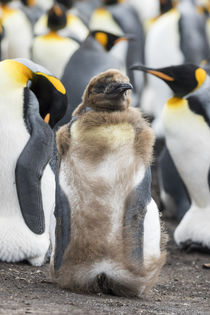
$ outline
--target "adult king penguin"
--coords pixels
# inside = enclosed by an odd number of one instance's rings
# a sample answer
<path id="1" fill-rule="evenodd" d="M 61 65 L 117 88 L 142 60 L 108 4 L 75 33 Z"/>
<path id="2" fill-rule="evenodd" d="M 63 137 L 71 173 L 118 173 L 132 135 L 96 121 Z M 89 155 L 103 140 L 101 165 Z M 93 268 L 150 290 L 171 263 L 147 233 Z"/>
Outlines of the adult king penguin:
<path id="1" fill-rule="evenodd" d="M 5 37 L 8 41 L 8 45 L 7 54 L 6 58 L 30 58 L 30 52 L 32 37 L 32 30 L 31 25 L 28 19 L 23 12 L 19 9 L 12 8 L 10 5 L 11 0 L 0 0 L 0 8 L 2 11 L 2 23 L 5 30 Z"/>
<path id="2" fill-rule="evenodd" d="M 181 247 L 189 249 L 195 247 L 210 248 L 210 191 L 209 191 L 210 177 L 210 79 L 205 70 L 198 66 L 191 64 L 186 64 L 158 69 L 141 66 L 133 66 L 133 69 L 138 69 L 154 75 L 166 82 L 175 95 L 167 101 L 164 109 L 162 118 L 165 132 L 166 144 L 168 151 L 183 182 L 183 186 L 176 187 L 171 184 L 167 189 L 172 190 L 165 193 L 171 193 L 171 197 L 176 201 L 176 194 L 181 194 L 181 198 L 189 198 L 190 202 L 188 210 L 175 230 L 174 237 L 177 244 Z M 167 177 L 167 168 L 162 170 Z M 187 192 L 184 192 L 184 187 L 186 187 Z M 174 178 L 171 178 L 172 183 Z"/>
<path id="3" fill-rule="evenodd" d="M 193 0 L 182 0 L 177 6 L 161 16 L 150 28 L 147 34 L 145 45 L 145 64 L 152 68 L 165 67 L 168 65 L 179 65 L 183 63 L 187 63 L 200 64 L 203 59 L 208 59 L 209 53 L 210 52 L 206 32 L 206 22 L 207 18 L 205 14 L 200 14 Z M 147 85 L 144 91 L 142 99 L 142 109 L 145 113 L 153 115 L 155 118 L 153 121 L 152 125 L 157 137 L 164 138 L 163 128 L 161 120 L 161 115 L 163 107 L 168 98 L 172 96 L 170 89 L 163 82 L 152 76 L 148 76 L 147 81 Z"/>
<path id="4" fill-rule="evenodd" d="M 62 287 L 81 292 L 107 293 L 122 296 L 139 296 L 147 290 L 156 280 L 165 258 L 165 254 L 162 250 L 163 237 L 161 233 L 158 209 L 150 194 L 151 175 L 150 168 L 154 138 L 152 130 L 136 108 L 130 108 L 130 95 L 129 91 L 132 87 L 127 77 L 117 70 L 109 70 L 91 79 L 83 94 L 82 103 L 74 110 L 72 122 L 60 128 L 57 134 L 57 141 L 60 163 L 60 170 L 59 174 L 60 184 L 68 199 L 71 210 L 69 224 L 70 235 L 65 247 L 56 246 L 55 253 L 51 261 L 51 273 L 54 280 Z M 55 240 L 59 242 L 62 237 L 58 232 Z"/>
<path id="5" fill-rule="evenodd" d="M 65 28 L 59 31 L 60 34 L 64 36 L 73 35 L 80 40 L 84 40 L 88 34 L 88 28 L 76 13 L 71 9 L 73 6 L 73 1 L 71 0 L 58 0 L 60 1 L 55 1 L 55 3 L 64 5 L 67 11 L 67 24 Z M 34 34 L 37 35 L 42 35 L 48 33 L 49 29 L 47 25 L 47 14 L 44 14 L 36 23 L 34 27 Z"/>
<path id="6" fill-rule="evenodd" d="M 71 118 L 72 113 L 77 106 L 81 103 L 83 93 L 85 88 L 92 77 L 111 68 L 119 69 L 121 70 L 124 66 L 121 61 L 114 57 L 110 52 L 103 48 L 110 49 L 122 37 L 118 36 L 114 36 L 109 33 L 101 31 L 93 32 L 90 33 L 86 40 L 82 43 L 80 47 L 72 56 L 67 64 L 63 75 L 61 79 L 67 91 L 67 95 L 71 94 L 70 95 L 69 100 L 69 105 L 65 115 L 58 124 L 61 125 L 68 123 Z"/>
<path id="7" fill-rule="evenodd" d="M 67 16 L 65 7 L 59 4 L 55 4 L 48 12 L 48 17 L 47 24 L 50 31 L 46 34 L 34 37 L 31 50 L 32 54 L 32 60 L 41 65 L 45 67 L 58 78 L 61 78 L 65 67 L 67 63 L 72 55 L 79 47 L 79 43 L 72 38 L 63 36 L 59 34 L 59 30 L 65 29 L 67 22 Z"/>
<path id="8" fill-rule="evenodd" d="M 33 265 L 42 265 L 45 261 L 45 257 L 50 245 L 50 226 L 53 221 L 53 214 L 55 206 L 55 176 L 49 164 L 53 157 L 54 147 L 54 134 L 52 128 L 63 115 L 66 109 L 66 99 L 65 90 L 61 82 L 42 67 L 26 59 L 6 60 L 0 62 L 0 134 L 0 179 L 2 188 L 0 194 L 1 203 L 0 208 L 0 260 L 8 262 L 28 261 Z"/>

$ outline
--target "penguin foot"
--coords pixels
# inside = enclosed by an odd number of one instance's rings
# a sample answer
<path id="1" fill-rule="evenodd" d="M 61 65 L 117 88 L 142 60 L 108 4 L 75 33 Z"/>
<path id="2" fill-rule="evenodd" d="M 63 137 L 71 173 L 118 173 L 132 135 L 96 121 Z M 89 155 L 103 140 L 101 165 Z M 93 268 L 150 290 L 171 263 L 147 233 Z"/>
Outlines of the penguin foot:
<path id="1" fill-rule="evenodd" d="M 206 253 L 210 253 L 210 248 L 207 247 L 202 245 L 202 244 L 197 242 L 193 242 L 193 241 L 189 239 L 190 240 L 186 240 L 186 242 L 179 243 L 181 244 L 179 245 L 181 249 L 189 253 L 190 252 L 194 251 Z"/>
<path id="2" fill-rule="evenodd" d="M 187 212 L 177 227 L 174 233 L 174 238 L 177 245 L 185 250 L 196 250 L 201 247 L 205 252 L 208 248 L 210 252 L 210 208 L 199 208 L 191 207 Z"/>

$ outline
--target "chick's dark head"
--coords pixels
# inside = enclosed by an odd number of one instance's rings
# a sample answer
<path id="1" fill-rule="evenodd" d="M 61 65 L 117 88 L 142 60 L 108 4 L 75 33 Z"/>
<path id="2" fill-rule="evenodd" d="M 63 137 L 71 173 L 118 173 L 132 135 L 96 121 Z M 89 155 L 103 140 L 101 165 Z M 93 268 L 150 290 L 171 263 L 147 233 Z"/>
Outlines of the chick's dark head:
<path id="1" fill-rule="evenodd" d="M 83 97 L 83 103 L 84 107 L 88 107 L 97 111 L 120 111 L 124 110 L 128 108 L 130 104 L 130 91 L 132 87 L 127 76 L 123 75 L 120 71 L 112 69 L 100 74 L 92 78 L 84 92 Z"/>

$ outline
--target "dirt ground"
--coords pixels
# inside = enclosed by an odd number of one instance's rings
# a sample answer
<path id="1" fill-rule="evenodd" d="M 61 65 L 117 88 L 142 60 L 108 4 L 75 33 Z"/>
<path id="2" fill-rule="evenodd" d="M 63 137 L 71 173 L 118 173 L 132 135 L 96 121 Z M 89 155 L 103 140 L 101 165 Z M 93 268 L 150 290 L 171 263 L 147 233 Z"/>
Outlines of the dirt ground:
<path id="1" fill-rule="evenodd" d="M 54 284 L 50 282 L 48 273 L 49 265 L 47 264 L 42 267 L 33 267 L 23 263 L 13 264 L 0 263 L 0 314 L 5 314 L 9 315 L 18 314 L 56 314 L 60 315 L 64 314 L 77 315 L 81 314 L 100 315 L 115 314 L 119 315 L 152 314 L 156 314 L 160 315 L 164 314 L 197 315 L 210 315 L 210 269 L 203 268 L 204 263 L 210 263 L 210 254 L 198 253 L 189 253 L 181 252 L 175 245 L 173 239 L 173 232 L 177 223 L 165 220 L 167 230 L 169 234 L 169 240 L 167 248 L 167 262 L 163 268 L 157 284 L 150 292 L 147 296 L 140 299 L 131 299 L 100 295 L 85 295 L 75 294 L 59 288 Z M 158 190 L 156 180 L 155 171 L 153 168 L 153 197 L 158 199 Z"/>
<path id="2" fill-rule="evenodd" d="M 118 315 L 127 314 L 181 314 L 200 314 L 210 314 L 210 269 L 205 269 L 202 267 L 204 263 L 210 262 L 210 255 L 198 253 L 188 253 L 181 252 L 176 247 L 171 237 L 168 246 L 168 254 L 167 261 L 161 273 L 158 283 L 152 290 L 148 296 L 140 299 L 131 299 L 100 295 L 85 295 L 75 294 L 59 288 L 50 282 L 48 276 L 48 264 L 39 268 L 30 266 L 22 263 L 18 264 L 12 264 L 0 263 L 0 314 L 5 314 L 9 315 L 18 314 L 70 314 L 74 315 L 85 314 L 120 314 Z M 167 229 L 171 236 L 173 231 L 175 226 L 172 222 L 166 222 Z"/>

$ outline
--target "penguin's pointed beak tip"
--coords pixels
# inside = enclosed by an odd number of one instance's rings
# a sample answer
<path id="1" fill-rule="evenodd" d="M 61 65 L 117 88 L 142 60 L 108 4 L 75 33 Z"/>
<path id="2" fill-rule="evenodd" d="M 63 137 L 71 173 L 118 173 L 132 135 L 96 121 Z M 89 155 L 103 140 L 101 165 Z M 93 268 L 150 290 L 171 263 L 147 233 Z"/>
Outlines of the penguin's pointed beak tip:
<path id="1" fill-rule="evenodd" d="M 133 88 L 132 84 L 130 83 L 126 83 L 123 82 L 119 83 L 111 84 L 106 91 L 106 94 L 114 94 L 116 95 L 121 94 L 128 90 L 132 90 Z"/>

